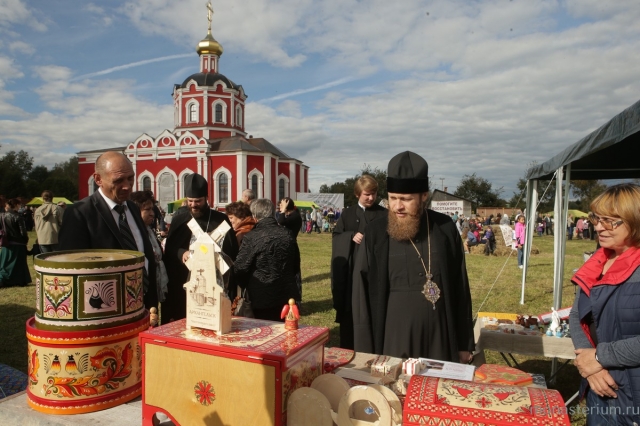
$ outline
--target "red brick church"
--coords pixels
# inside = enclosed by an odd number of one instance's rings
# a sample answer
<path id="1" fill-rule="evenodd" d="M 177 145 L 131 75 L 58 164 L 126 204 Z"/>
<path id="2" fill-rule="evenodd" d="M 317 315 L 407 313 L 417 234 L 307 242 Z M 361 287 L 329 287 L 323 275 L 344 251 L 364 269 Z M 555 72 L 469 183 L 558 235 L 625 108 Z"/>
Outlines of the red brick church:
<path id="1" fill-rule="evenodd" d="M 200 64 L 200 71 L 188 77 L 180 84 L 175 84 L 173 88 L 174 112 L 174 130 L 165 130 L 155 137 L 144 133 L 125 147 L 121 147 L 79 152 L 79 197 L 84 198 L 98 189 L 93 180 L 94 164 L 100 154 L 109 150 L 120 150 L 132 161 L 136 175 L 135 190 L 152 190 L 162 207 L 166 209 L 168 203 L 184 196 L 184 180 L 190 174 L 196 172 L 204 176 L 209 182 L 209 202 L 212 207 L 222 208 L 228 203 L 241 199 L 242 190 L 252 188 L 259 198 L 267 198 L 276 201 L 287 196 L 295 197 L 295 192 L 308 192 L 308 166 L 286 154 L 264 138 L 254 138 L 245 131 L 245 102 L 247 97 L 242 87 L 219 73 L 219 60 L 224 48 L 211 35 L 211 22 L 209 17 L 209 30 L 207 35 L 197 46 Z"/>

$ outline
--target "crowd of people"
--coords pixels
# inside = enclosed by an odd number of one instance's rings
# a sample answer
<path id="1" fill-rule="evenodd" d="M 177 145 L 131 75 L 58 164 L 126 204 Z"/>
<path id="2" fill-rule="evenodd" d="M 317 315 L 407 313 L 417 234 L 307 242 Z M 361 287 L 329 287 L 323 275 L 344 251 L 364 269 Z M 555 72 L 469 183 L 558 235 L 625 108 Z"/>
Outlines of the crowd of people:
<path id="1" fill-rule="evenodd" d="M 204 177 L 194 173 L 185 179 L 186 203 L 167 220 L 150 191 L 133 192 L 134 172 L 130 161 L 119 152 L 105 152 L 96 161 L 94 179 L 99 188 L 92 195 L 66 208 L 54 204 L 51 191 L 42 192 L 42 205 L 34 211 L 22 207 L 19 199 L 6 200 L 0 213 L 0 287 L 29 284 L 31 280 L 27 264 L 28 222 L 32 218 L 40 253 L 50 253 L 58 250 L 107 249 L 136 250 L 145 254 L 144 303 L 148 309 L 161 306 L 162 323 L 186 317 L 186 294 L 182 284 L 188 281 L 189 271 L 185 265 L 191 254 L 192 230 L 187 224 L 193 219 L 202 230 L 209 233 L 226 221 L 230 228 L 220 245 L 231 267 L 224 281 L 226 294 L 233 300 L 240 292 L 251 300 L 256 318 L 281 322 L 281 309 L 291 298 L 302 303 L 302 281 L 300 251 L 296 240 L 300 233 L 321 232 L 327 227 L 332 234 L 331 291 L 337 321 L 340 325 L 340 346 L 363 352 L 402 357 L 424 357 L 464 363 L 471 362 L 474 345 L 470 293 L 464 254 L 475 245 L 483 245 L 486 256 L 494 253 L 496 242 L 492 225 L 512 225 L 508 215 L 469 218 L 455 212 L 448 215 L 425 209 L 429 194 L 428 165 L 421 156 L 408 151 L 391 158 L 388 168 L 386 203 L 377 203 L 378 182 L 366 174 L 357 180 L 353 189 L 358 203 L 345 209 L 297 209 L 293 200 L 285 196 L 276 206 L 269 199 L 256 199 L 254 191 L 245 189 L 241 200 L 227 205 L 224 214 L 207 204 L 208 184 Z M 576 365 L 582 377 L 588 407 L 608 408 L 640 405 L 640 326 L 634 316 L 640 300 L 637 289 L 640 278 L 640 186 L 632 184 L 613 185 L 593 201 L 588 217 L 568 218 L 567 238 L 598 239 L 599 249 L 571 279 L 579 287 L 570 316 L 571 334 L 576 350 Z M 514 244 L 521 269 L 526 241 L 525 217 L 521 212 L 515 216 Z M 537 235 L 553 235 L 553 219 L 547 215 L 535 219 Z M 598 422 L 608 420 L 591 417 L 588 422 Z"/>

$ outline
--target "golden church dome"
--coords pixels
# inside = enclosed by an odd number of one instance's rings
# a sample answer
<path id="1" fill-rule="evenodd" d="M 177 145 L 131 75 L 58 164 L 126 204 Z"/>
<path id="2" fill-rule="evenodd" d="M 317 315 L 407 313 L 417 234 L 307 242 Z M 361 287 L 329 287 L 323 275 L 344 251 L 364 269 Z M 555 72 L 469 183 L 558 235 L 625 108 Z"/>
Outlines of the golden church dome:
<path id="1" fill-rule="evenodd" d="M 223 47 L 215 40 L 210 31 L 209 31 L 206 37 L 198 43 L 196 50 L 199 55 L 206 54 L 215 54 L 219 56 L 223 53 Z"/>

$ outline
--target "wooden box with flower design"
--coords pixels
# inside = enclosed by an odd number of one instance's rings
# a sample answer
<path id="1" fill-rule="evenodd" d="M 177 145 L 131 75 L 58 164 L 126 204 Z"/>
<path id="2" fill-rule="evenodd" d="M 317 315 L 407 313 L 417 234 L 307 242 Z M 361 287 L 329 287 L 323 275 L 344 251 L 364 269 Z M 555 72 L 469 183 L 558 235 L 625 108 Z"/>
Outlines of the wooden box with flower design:
<path id="1" fill-rule="evenodd" d="M 529 387 L 524 387 L 461 381 L 414 375 L 410 381 L 403 409 L 403 425 L 462 425 L 466 426 L 507 425 L 524 425 L 547 426 L 570 425 L 570 421 L 564 401 L 558 391 Z"/>
<path id="2" fill-rule="evenodd" d="M 287 331 L 283 323 L 237 317 L 233 317 L 231 332 L 221 335 L 209 330 L 186 327 L 186 320 L 177 321 L 140 333 L 140 339 L 143 355 L 143 425 L 152 425 L 155 413 L 161 412 L 169 416 L 176 424 L 273 425 L 285 425 L 287 400 L 290 394 L 299 387 L 308 386 L 323 370 L 323 346 L 329 336 L 327 328 L 300 325 L 298 330 Z"/>

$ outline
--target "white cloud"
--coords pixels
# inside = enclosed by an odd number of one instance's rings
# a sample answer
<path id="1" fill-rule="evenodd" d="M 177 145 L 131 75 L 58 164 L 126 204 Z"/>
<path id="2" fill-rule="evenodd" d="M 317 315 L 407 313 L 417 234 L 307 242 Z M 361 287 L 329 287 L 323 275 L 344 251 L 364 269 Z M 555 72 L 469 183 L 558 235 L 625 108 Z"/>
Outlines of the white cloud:
<path id="1" fill-rule="evenodd" d="M 241 55 L 256 63 L 253 73 L 261 84 L 281 83 L 282 76 L 261 64 L 298 68 L 301 72 L 286 94 L 246 104 L 247 133 L 267 139 L 311 167 L 310 182 L 312 189 L 355 175 L 365 163 L 384 169 L 392 155 L 409 148 L 425 156 L 435 180 L 445 177 L 444 185 L 454 190 L 462 175 L 475 173 L 506 189 L 506 198 L 533 159 L 542 162 L 589 133 L 638 99 L 640 67 L 640 9 L 635 1 L 604 2 L 593 0 L 488 1 L 444 0 L 425 1 L 289 0 L 248 0 L 242 3 L 227 1 L 214 6 L 213 33 L 230 55 Z M 48 65 L 35 71 L 42 81 L 36 90 L 45 111 L 20 121 L 0 121 L 0 132 L 13 143 L 24 145 L 44 159 L 76 150 L 123 145 L 143 133 L 154 135 L 173 126 L 172 105 L 148 102 L 132 94 L 146 81 L 94 79 L 90 77 L 145 63 L 137 61 L 74 79 L 70 68 Z M 127 2 L 120 11 L 142 32 L 168 38 L 190 49 L 205 35 L 207 22 L 204 0 L 143 0 Z M 21 68 L 8 58 L 0 58 L 0 113 L 11 108 L 20 114 L 4 84 L 22 76 Z M 156 89 L 164 94 L 191 72 L 184 69 L 169 72 L 167 86 Z M 93 3 L 91 11 L 97 16 L 104 11 Z M 239 81 L 249 89 L 252 81 Z"/>
<path id="2" fill-rule="evenodd" d="M 300 17 L 312 0 L 283 0 L 276 2 L 265 0 L 246 0 L 241 3 L 231 2 L 224 2 L 214 5 L 214 13 L 212 21 L 212 33 L 225 49 L 242 50 L 260 60 L 283 67 L 297 67 L 305 61 L 306 56 L 302 54 L 289 54 L 286 45 L 288 41 L 302 34 L 298 22 Z M 186 0 L 178 2 L 170 0 L 137 0 L 126 2 L 121 11 L 143 32 L 179 40 L 187 46 L 193 46 L 206 35 L 207 24 L 205 3 L 200 0 Z M 191 25 L 183 25 L 187 21 Z"/>
<path id="3" fill-rule="evenodd" d="M 47 28 L 44 22 L 39 21 L 32 13 L 23 1 L 19 0 L 0 0 L 0 26 L 7 26 L 11 24 L 27 24 L 37 31 L 45 31 Z"/>
<path id="4" fill-rule="evenodd" d="M 102 148 L 123 146 L 143 133 L 154 135 L 159 134 L 164 128 L 172 127 L 173 111 L 171 105 L 157 105 L 135 97 L 131 92 L 132 81 L 116 80 L 69 82 L 72 71 L 64 67 L 51 66 L 34 70 L 42 78 L 43 84 L 35 90 L 48 109 L 18 121 L 0 121 L 0 131 L 4 134 L 3 149 L 11 149 L 11 146 L 19 146 L 37 159 L 36 163 L 50 166 L 57 162 L 66 160 L 70 156 L 69 152 Z"/>
<path id="5" fill-rule="evenodd" d="M 13 41 L 8 44 L 9 49 L 12 53 L 16 53 L 16 52 L 25 54 L 30 55 L 34 53 L 35 53 L 35 48 L 29 44 L 25 42 L 18 40 L 17 41 Z"/>

